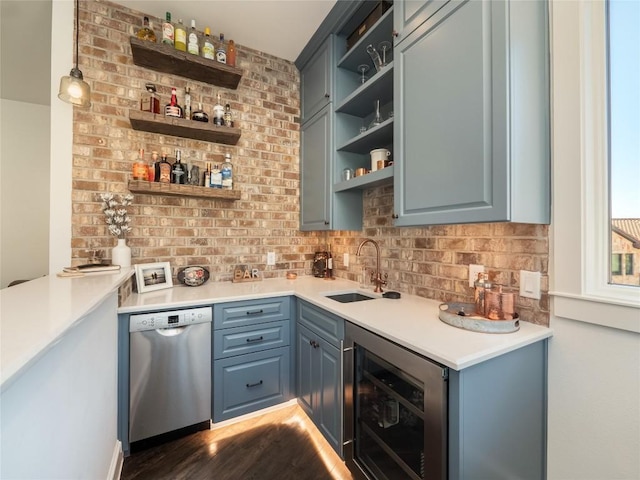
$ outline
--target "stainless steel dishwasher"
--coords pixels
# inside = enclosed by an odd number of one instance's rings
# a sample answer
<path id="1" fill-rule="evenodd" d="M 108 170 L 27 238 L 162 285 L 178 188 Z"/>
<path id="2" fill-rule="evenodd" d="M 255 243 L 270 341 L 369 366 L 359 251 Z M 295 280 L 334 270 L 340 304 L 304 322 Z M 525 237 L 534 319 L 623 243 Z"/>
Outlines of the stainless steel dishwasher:
<path id="1" fill-rule="evenodd" d="M 211 335 L 212 307 L 131 315 L 129 324 L 130 344 L 129 441 L 134 442 L 197 424 L 211 419 Z"/>

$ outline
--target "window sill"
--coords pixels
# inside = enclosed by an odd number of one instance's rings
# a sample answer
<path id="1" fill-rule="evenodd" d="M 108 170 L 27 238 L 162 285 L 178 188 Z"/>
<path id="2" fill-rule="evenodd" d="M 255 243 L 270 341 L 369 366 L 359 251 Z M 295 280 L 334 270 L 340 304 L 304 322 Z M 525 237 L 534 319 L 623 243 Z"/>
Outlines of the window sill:
<path id="1" fill-rule="evenodd" d="M 627 301 L 605 297 L 579 295 L 563 292 L 550 292 L 552 299 L 552 312 L 554 316 L 565 318 L 636 333 L 640 333 L 640 302 Z"/>

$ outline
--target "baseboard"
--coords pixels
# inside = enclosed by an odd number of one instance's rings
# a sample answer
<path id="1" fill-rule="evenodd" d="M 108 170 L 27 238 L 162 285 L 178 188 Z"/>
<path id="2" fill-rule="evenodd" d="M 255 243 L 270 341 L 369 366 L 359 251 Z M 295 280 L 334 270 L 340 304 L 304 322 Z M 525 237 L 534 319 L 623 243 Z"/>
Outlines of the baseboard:
<path id="1" fill-rule="evenodd" d="M 119 480 L 121 476 L 124 458 L 123 454 L 122 445 L 121 441 L 117 440 L 115 445 L 109 470 L 107 477 L 107 480 Z"/>
<path id="2" fill-rule="evenodd" d="M 297 399 L 295 398 L 288 401 L 250 413 L 227 420 L 222 421 L 211 424 L 211 430 L 213 430 L 243 421 L 252 418 L 260 416 L 270 412 L 274 411 L 293 405 L 297 404 Z"/>

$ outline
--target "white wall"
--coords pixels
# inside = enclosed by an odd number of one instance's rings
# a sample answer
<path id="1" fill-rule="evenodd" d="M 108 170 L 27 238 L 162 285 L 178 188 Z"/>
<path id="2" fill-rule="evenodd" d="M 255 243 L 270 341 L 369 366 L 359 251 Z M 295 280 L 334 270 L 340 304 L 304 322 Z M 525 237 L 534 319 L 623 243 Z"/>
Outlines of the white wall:
<path id="1" fill-rule="evenodd" d="M 640 476 L 640 335 L 630 332 L 557 317 L 552 319 L 554 335 L 550 342 L 549 357 L 548 480 L 564 479 L 587 480 L 637 480 Z"/>
<path id="2" fill-rule="evenodd" d="M 1 114 L 0 121 L 0 190 L 0 288 L 5 288 L 12 280 L 31 279 L 47 274 L 49 261 L 49 216 L 50 106 L 0 99 Z"/>
<path id="3" fill-rule="evenodd" d="M 113 460 L 118 452 L 117 429 L 117 295 L 115 291 L 98 307 L 67 332 L 63 338 L 49 350 L 32 366 L 2 390 L 0 400 L 0 479 L 107 479 L 113 472 Z"/>
<path id="4" fill-rule="evenodd" d="M 599 232 L 589 225 L 607 203 L 603 197 L 590 202 L 596 190 L 593 186 L 602 182 L 603 175 L 591 175 L 593 167 L 606 165 L 601 153 L 606 151 L 603 133 L 603 44 L 603 2 L 552 0 L 552 27 L 553 215 L 551 234 L 550 284 L 552 297 L 550 326 L 555 331 L 549 347 L 548 422 L 548 480 L 640 480 L 640 326 L 639 292 L 634 290 L 636 302 L 615 300 L 589 291 L 598 259 L 606 259 L 606 248 L 589 248 L 597 233 L 608 235 L 604 221 Z"/>

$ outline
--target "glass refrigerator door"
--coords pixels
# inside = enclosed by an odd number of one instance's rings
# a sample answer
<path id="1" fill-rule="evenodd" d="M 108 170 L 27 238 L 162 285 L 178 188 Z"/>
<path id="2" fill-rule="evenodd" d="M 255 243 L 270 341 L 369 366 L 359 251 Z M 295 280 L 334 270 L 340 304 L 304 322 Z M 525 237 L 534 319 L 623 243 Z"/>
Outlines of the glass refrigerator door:
<path id="1" fill-rule="evenodd" d="M 361 465 L 368 469 L 374 478 L 393 480 L 415 479 L 420 480 L 425 478 L 425 444 L 424 383 L 365 349 L 360 349 L 356 358 L 356 373 L 355 406 L 356 430 L 355 455 Z"/>

